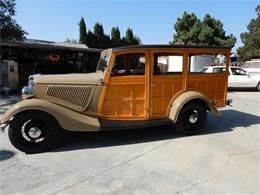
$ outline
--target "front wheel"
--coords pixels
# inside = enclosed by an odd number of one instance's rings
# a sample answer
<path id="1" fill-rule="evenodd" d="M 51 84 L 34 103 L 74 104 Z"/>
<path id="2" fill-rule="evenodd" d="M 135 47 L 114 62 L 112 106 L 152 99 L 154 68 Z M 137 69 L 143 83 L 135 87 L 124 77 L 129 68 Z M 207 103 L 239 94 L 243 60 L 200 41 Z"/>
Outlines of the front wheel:
<path id="1" fill-rule="evenodd" d="M 17 149 L 26 153 L 37 153 L 45 151 L 49 149 L 56 144 L 59 137 L 61 133 L 61 129 L 56 121 L 52 117 L 45 113 L 37 111 L 29 111 L 18 114 L 14 118 L 10 124 L 9 129 L 9 133 L 8 133 L 10 141 Z"/>
<path id="2" fill-rule="evenodd" d="M 207 119 L 207 112 L 205 106 L 201 105 L 203 104 L 190 103 L 192 104 L 185 105 L 181 110 L 179 114 L 178 119 L 175 125 L 176 125 L 177 130 L 181 133 L 187 135 L 197 134 L 205 124 Z"/>

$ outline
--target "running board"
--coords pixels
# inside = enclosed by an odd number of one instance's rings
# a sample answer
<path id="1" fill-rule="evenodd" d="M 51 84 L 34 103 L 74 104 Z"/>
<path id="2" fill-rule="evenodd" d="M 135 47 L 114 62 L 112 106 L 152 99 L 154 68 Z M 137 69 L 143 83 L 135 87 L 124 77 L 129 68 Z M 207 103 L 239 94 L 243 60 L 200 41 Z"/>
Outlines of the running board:
<path id="1" fill-rule="evenodd" d="M 168 118 L 164 118 L 162 119 L 143 120 L 141 121 L 131 121 L 111 120 L 99 119 L 100 127 L 100 131 L 105 131 L 122 130 L 133 129 L 140 128 L 144 128 L 158 126 L 168 125 L 173 124 L 172 120 L 171 120 Z"/>

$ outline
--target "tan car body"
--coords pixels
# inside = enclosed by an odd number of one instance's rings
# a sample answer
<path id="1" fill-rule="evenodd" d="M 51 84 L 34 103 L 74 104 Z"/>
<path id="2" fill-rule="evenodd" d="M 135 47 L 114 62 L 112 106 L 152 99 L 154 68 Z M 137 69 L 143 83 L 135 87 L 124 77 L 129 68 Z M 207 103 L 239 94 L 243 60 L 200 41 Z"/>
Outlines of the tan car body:
<path id="1" fill-rule="evenodd" d="M 141 47 L 136 48 L 112 50 L 110 49 L 102 52 L 101 57 L 108 53 L 111 53 L 107 69 L 103 72 L 83 74 L 53 75 L 47 75 L 39 76 L 35 78 L 34 94 L 27 94 L 23 96 L 23 101 L 16 104 L 7 111 L 1 119 L 1 123 L 8 123 L 13 117 L 19 113 L 34 110 L 42 111 L 53 117 L 64 130 L 79 131 L 98 131 L 103 129 L 104 125 L 107 126 L 123 128 L 122 123 L 126 124 L 140 121 L 144 122 L 136 127 L 140 127 L 151 124 L 155 120 L 158 125 L 166 119 L 170 119 L 173 123 L 177 122 L 180 111 L 187 102 L 195 100 L 199 100 L 204 104 L 208 111 L 212 111 L 216 116 L 219 115 L 217 108 L 225 106 L 227 89 L 227 82 L 228 72 L 223 75 L 212 74 L 211 77 L 204 77 L 201 75 L 194 75 L 190 77 L 192 82 L 189 82 L 188 64 L 188 57 L 189 53 L 207 54 L 210 53 L 221 53 L 227 55 L 227 68 L 229 65 L 229 57 L 230 49 L 222 48 L 198 48 L 194 47 L 172 48 L 159 48 Z M 111 80 L 111 71 L 116 56 L 122 54 L 129 53 L 145 53 L 146 58 L 145 69 L 146 73 L 143 78 L 144 80 L 144 99 L 139 100 L 134 99 L 126 100 L 131 102 L 130 106 L 125 115 L 120 115 L 115 111 L 116 114 L 109 114 L 111 109 L 111 101 L 106 104 L 110 86 L 123 85 L 120 77 L 117 84 L 110 84 L 116 81 L 116 77 Z M 152 58 L 153 52 L 181 53 L 184 57 L 183 66 L 183 71 L 179 77 L 181 81 L 178 93 L 173 94 L 172 97 L 167 99 L 167 104 L 159 114 L 152 114 L 151 107 L 155 107 L 151 99 L 152 93 L 156 91 L 151 84 L 153 77 L 151 73 L 153 62 Z M 219 91 L 217 95 L 210 96 L 206 88 L 203 92 L 202 88 L 197 88 L 191 84 L 195 81 L 199 83 L 206 82 L 205 78 L 211 80 L 206 85 L 212 84 L 216 92 Z M 142 101 L 141 107 L 144 106 L 144 111 L 139 111 L 135 116 L 133 113 L 133 104 Z M 130 83 L 131 86 L 126 84 L 125 90 L 129 88 L 131 94 L 133 94 L 136 86 L 141 84 Z M 127 99 L 124 97 L 117 101 L 122 101 Z M 117 102 L 116 107 L 121 106 Z M 119 122 L 119 126 L 113 122 Z M 162 81 L 167 84 L 168 80 Z M 218 81 L 222 81 L 220 86 Z M 122 102 L 123 106 L 127 103 Z M 160 79 L 164 79 L 163 75 Z M 134 76 L 128 78 L 130 79 L 134 77 Z"/>

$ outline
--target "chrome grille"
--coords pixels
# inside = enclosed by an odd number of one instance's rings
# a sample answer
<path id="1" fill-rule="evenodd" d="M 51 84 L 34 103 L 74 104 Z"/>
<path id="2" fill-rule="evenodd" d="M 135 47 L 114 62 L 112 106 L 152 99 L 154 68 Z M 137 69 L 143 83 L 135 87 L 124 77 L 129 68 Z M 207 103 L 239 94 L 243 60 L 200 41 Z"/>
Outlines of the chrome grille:
<path id="1" fill-rule="evenodd" d="M 95 89 L 90 86 L 82 85 L 49 85 L 47 91 L 46 95 L 50 96 L 66 101 L 73 104 L 81 107 L 82 108 L 86 108 L 89 104 L 91 100 L 94 90 Z"/>

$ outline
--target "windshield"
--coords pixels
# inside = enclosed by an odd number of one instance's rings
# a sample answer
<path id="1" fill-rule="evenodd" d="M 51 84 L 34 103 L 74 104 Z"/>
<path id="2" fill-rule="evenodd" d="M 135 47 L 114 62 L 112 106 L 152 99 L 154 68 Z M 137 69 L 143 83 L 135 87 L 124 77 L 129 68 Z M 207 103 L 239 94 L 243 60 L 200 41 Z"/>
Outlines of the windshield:
<path id="1" fill-rule="evenodd" d="M 111 55 L 111 53 L 106 53 L 108 52 L 103 53 L 102 51 L 97 68 L 97 71 L 100 71 L 105 72 L 103 71 L 107 68 Z"/>

